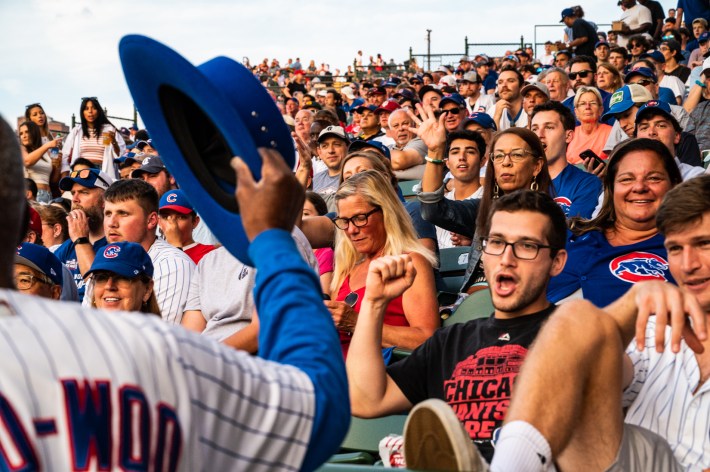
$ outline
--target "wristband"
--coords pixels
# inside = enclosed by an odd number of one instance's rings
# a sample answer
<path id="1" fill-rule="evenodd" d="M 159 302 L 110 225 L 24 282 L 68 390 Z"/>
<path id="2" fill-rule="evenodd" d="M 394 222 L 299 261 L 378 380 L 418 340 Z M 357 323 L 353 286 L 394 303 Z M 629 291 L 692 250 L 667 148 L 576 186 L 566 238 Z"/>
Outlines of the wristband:
<path id="1" fill-rule="evenodd" d="M 427 154 L 427 156 L 425 156 L 425 161 L 426 161 L 433 164 L 439 165 L 443 165 L 444 163 L 444 161 L 440 159 L 434 159 L 430 158 Z"/>
<path id="2" fill-rule="evenodd" d="M 703 88 L 707 88 L 706 87 L 705 83 L 699 80 L 697 80 L 696 79 L 695 84 Z"/>
<path id="3" fill-rule="evenodd" d="M 91 244 L 89 238 L 87 237 L 80 237 L 73 241 L 74 246 L 75 245 L 86 244 Z"/>

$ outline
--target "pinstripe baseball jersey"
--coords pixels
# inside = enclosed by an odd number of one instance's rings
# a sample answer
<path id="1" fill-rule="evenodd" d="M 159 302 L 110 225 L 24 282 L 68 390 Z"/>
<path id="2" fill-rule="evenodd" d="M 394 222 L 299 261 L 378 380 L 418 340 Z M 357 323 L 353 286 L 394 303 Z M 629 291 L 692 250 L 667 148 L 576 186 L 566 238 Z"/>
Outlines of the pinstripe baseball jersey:
<path id="1" fill-rule="evenodd" d="M 670 328 L 666 327 L 666 344 L 663 353 L 657 353 L 655 349 L 655 317 L 651 317 L 646 329 L 646 346 L 643 352 L 638 351 L 634 341 L 626 350 L 634 365 L 634 378 L 624 393 L 623 406 L 628 408 L 625 422 L 646 428 L 667 440 L 671 447 L 677 460 L 686 470 L 699 471 L 710 465 L 710 383 L 706 382 L 694 393 L 700 381 L 700 370 L 693 351 L 682 341 L 680 354 L 673 354 L 670 349 Z"/>
<path id="2" fill-rule="evenodd" d="M 171 324 L 180 324 L 187 300 L 191 278 L 196 266 L 192 260 L 182 251 L 172 246 L 160 238 L 156 239 L 148 251 L 154 267 L 154 288 L 163 319 Z"/>
<path id="3" fill-rule="evenodd" d="M 226 471 L 312 470 L 334 452 L 348 428 L 349 408 L 344 367 L 333 322 L 320 299 L 319 279 L 302 260 L 288 232 L 273 229 L 258 236 L 250 247 L 250 256 L 259 268 L 254 297 L 261 317 L 260 352 L 265 359 L 253 357 L 147 315 L 87 310 L 74 303 L 61 303 L 0 289 L 0 355 L 4 362 L 0 373 L 0 470 L 145 470 L 192 471 L 204 469 Z"/>

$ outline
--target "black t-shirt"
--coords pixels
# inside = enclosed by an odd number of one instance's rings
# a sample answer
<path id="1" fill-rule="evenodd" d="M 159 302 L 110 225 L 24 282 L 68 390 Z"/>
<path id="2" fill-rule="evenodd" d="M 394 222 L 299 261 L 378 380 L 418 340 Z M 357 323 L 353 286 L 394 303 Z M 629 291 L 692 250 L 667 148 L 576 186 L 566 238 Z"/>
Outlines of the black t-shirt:
<path id="1" fill-rule="evenodd" d="M 669 75 L 677 77 L 685 83 L 688 79 L 690 75 L 691 71 L 687 66 L 680 65 L 672 71 L 666 73 L 666 75 Z"/>
<path id="2" fill-rule="evenodd" d="M 293 97 L 295 92 L 299 91 L 305 94 L 307 93 L 307 90 L 304 84 L 299 83 L 295 82 L 290 82 L 287 86 L 288 89 L 291 95 L 291 97 Z"/>
<path id="3" fill-rule="evenodd" d="M 576 56 L 583 55 L 594 57 L 594 47 L 597 41 L 597 34 L 594 28 L 586 21 L 580 18 L 577 18 L 572 25 L 572 33 L 573 41 L 583 37 L 587 37 L 587 41 L 582 44 L 575 47 L 574 52 Z"/>
<path id="4" fill-rule="evenodd" d="M 446 401 L 453 409 L 483 456 L 490 462 L 493 455 L 492 439 L 494 431 L 501 426 L 510 402 L 512 386 L 530 346 L 544 322 L 555 309 L 556 305 L 550 305 L 547 310 L 513 319 L 499 319 L 491 317 L 453 325 L 438 331 L 407 358 L 388 367 L 387 372 L 413 405 L 430 398 L 436 398 Z"/>

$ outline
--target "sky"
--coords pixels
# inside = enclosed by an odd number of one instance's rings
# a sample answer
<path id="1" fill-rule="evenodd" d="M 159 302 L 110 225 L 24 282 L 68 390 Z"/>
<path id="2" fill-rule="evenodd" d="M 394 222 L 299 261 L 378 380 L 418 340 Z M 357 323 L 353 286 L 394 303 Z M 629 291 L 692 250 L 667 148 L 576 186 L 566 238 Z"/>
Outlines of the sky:
<path id="1" fill-rule="evenodd" d="M 410 46 L 417 53 L 427 53 L 426 30 L 431 29 L 431 53 L 463 53 L 465 36 L 471 43 L 518 42 L 522 34 L 526 42 L 533 42 L 536 25 L 558 25 L 561 10 L 569 6 L 569 0 L 547 0 L 543 2 L 500 0 L 491 5 L 483 1 L 363 0 L 354 2 L 270 0 L 0 0 L 0 114 L 14 125 L 17 117 L 23 114 L 27 104 L 40 102 L 49 116 L 70 125 L 72 114 L 78 114 L 81 97 L 96 96 L 111 116 L 132 117 L 133 102 L 125 82 L 117 50 L 120 38 L 127 34 L 143 34 L 166 44 L 194 64 L 200 64 L 218 56 L 226 56 L 239 61 L 246 57 L 254 64 L 266 58 L 276 58 L 284 65 L 288 58 L 300 57 L 305 67 L 311 59 L 329 64 L 332 71 L 346 68 L 361 49 L 366 57 L 380 53 L 388 61 L 392 57 L 398 64 L 407 59 Z M 607 25 L 621 15 L 616 0 L 592 0 L 582 3 L 588 20 Z M 562 39 L 562 26 L 537 28 L 537 41 Z M 675 6 L 675 0 L 661 1 L 665 9 Z M 127 126 L 126 122 L 113 120 L 116 126 Z M 474 55 L 480 48 L 473 47 L 469 52 Z M 146 63 L 145 70 L 149 74 L 151 65 Z"/>

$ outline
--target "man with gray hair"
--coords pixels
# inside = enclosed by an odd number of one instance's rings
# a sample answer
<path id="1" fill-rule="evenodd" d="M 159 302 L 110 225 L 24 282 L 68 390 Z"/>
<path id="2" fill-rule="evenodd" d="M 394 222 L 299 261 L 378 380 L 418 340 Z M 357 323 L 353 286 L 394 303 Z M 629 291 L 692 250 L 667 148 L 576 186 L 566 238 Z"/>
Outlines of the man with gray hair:
<path id="1" fill-rule="evenodd" d="M 545 71 L 538 76 L 538 81 L 546 85 L 549 92 L 550 100 L 562 102 L 568 97 L 569 88 L 569 78 L 566 72 L 562 68 L 554 67 Z"/>
<path id="2" fill-rule="evenodd" d="M 400 108 L 392 112 L 389 117 L 389 125 L 391 134 L 395 141 L 395 146 L 390 151 L 392 168 L 398 178 L 408 180 L 419 180 L 422 178 L 425 166 L 424 159 L 427 153 L 427 147 L 422 141 L 413 131 L 414 125 L 406 110 Z"/>

